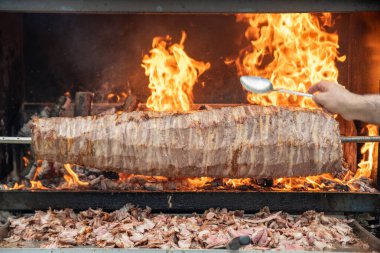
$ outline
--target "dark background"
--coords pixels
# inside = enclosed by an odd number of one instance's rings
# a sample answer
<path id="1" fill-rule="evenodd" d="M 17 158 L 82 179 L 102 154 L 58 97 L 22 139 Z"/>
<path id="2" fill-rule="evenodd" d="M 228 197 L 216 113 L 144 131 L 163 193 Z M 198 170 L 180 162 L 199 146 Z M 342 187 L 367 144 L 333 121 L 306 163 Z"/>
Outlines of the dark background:
<path id="1" fill-rule="evenodd" d="M 86 90 L 98 93 L 126 90 L 129 85 L 133 93 L 146 100 L 150 93 L 148 89 L 148 79 L 144 74 L 144 70 L 141 66 L 143 55 L 148 53 L 151 48 L 153 37 L 169 35 L 173 38 L 173 42 L 179 42 L 182 30 L 186 32 L 185 50 L 190 57 L 200 61 L 211 62 L 211 68 L 201 76 L 200 81 L 206 83 L 204 88 L 199 83 L 194 87 L 195 102 L 202 103 L 233 103 L 245 101 L 245 96 L 238 82 L 234 66 L 227 66 L 223 63 L 226 57 L 236 56 L 242 47 L 242 43 L 248 43 L 243 38 L 246 24 L 235 22 L 235 15 L 145 15 L 141 14 L 127 15 L 87 15 L 65 14 L 26 14 L 23 19 L 24 27 L 25 79 L 27 89 L 25 94 L 28 102 L 49 100 L 62 94 L 66 91 Z"/>
<path id="2" fill-rule="evenodd" d="M 67 91 L 74 92 L 80 90 L 93 92 L 98 96 L 105 93 L 125 91 L 129 88 L 144 102 L 149 95 L 148 80 L 141 65 L 143 55 L 149 53 L 153 37 L 169 35 L 173 38 L 173 42 L 179 42 L 182 30 L 186 32 L 185 50 L 189 56 L 197 60 L 210 62 L 212 67 L 200 77 L 200 82 L 206 82 L 203 88 L 199 83 L 194 86 L 195 103 L 246 103 L 246 96 L 239 83 L 235 67 L 225 65 L 224 59 L 238 56 L 239 51 L 249 43 L 243 36 L 248 24 L 236 22 L 235 15 L 207 14 L 139 14 L 117 15 L 75 14 L 22 14 L 22 28 L 24 87 L 23 100 L 30 102 L 43 102 L 52 101 Z M 379 92 L 380 78 L 380 13 L 359 13 L 334 14 L 335 28 L 339 33 L 340 55 L 347 55 L 347 60 L 343 63 L 337 63 L 340 71 L 339 81 L 352 91 L 360 93 Z"/>

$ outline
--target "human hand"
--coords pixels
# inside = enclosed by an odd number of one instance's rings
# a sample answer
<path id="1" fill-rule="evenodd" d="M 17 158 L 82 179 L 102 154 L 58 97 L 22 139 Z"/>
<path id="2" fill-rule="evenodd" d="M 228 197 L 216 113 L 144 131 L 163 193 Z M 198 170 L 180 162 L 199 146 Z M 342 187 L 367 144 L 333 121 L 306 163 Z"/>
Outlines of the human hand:
<path id="1" fill-rule="evenodd" d="M 356 119 L 355 111 L 355 104 L 360 100 L 360 96 L 350 92 L 341 85 L 331 81 L 322 81 L 314 85 L 309 88 L 308 92 L 313 94 L 313 98 L 316 103 L 320 105 L 328 111 L 332 113 L 337 113 L 341 115 L 344 119 L 351 120 Z"/>

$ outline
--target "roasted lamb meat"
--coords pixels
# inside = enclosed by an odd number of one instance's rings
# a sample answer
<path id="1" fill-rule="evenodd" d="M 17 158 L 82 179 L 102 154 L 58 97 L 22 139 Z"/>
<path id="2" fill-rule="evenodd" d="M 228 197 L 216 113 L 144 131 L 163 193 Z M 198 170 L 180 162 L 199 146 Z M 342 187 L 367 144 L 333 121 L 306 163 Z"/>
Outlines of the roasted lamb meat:
<path id="1" fill-rule="evenodd" d="M 227 107 L 206 111 L 195 111 L 187 113 L 140 111 L 110 115 L 72 118 L 39 118 L 34 120 L 32 128 L 32 146 L 37 158 L 55 162 L 70 163 L 111 171 L 148 175 L 157 175 L 169 177 L 197 177 L 201 176 L 239 178 L 247 177 L 268 178 L 317 175 L 323 173 L 334 173 L 340 171 L 342 164 L 342 151 L 338 123 L 330 116 L 322 111 L 287 107 L 266 107 L 250 105 L 248 106 Z"/>
<path id="2" fill-rule="evenodd" d="M 202 214 L 181 215 L 153 214 L 150 208 L 142 209 L 127 204 L 125 207 L 110 213 L 97 209 L 89 209 L 76 214 L 72 209 L 59 210 L 37 211 L 32 215 L 10 218 L 10 230 L 9 237 L 5 238 L 4 242 L 0 242 L 0 247 L 22 247 L 29 242 L 44 248 L 81 247 L 95 247 L 142 248 L 175 249 L 213 249 L 226 247 L 230 240 L 239 236 L 249 236 L 252 242 L 243 249 L 269 250 L 273 249 L 291 252 L 309 250 L 325 250 L 349 248 L 352 253 L 355 248 L 363 252 L 367 251 L 368 245 L 362 242 L 354 233 L 347 220 L 340 219 L 312 211 L 306 212 L 296 217 L 284 212 L 271 213 L 269 208 L 264 208 L 258 213 L 253 216 L 245 215 L 243 211 L 229 211 L 225 209 L 210 209 Z"/>

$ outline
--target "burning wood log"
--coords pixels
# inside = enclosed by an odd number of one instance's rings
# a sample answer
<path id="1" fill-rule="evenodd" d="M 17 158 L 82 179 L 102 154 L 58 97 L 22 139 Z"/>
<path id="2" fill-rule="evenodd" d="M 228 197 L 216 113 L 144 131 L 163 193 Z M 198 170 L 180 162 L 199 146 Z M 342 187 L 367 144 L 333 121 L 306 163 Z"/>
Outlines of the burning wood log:
<path id="1" fill-rule="evenodd" d="M 138 106 L 138 100 L 136 96 L 130 93 L 126 99 L 122 107 L 122 111 L 127 112 L 131 112 L 136 110 Z"/>
<path id="2" fill-rule="evenodd" d="M 102 112 L 96 115 L 99 116 L 110 115 L 115 114 L 115 113 L 120 111 L 125 112 L 131 112 L 137 110 L 139 105 L 139 102 L 136 96 L 129 92 L 129 94 L 125 101 L 122 105 L 118 106 L 112 108 Z"/>
<path id="3" fill-rule="evenodd" d="M 32 129 L 33 148 L 37 159 L 82 165 L 100 169 L 133 174 L 154 175 L 173 177 L 192 177 L 199 176 L 241 178 L 246 177 L 267 178 L 289 176 L 300 176 L 315 175 L 327 172 L 335 173 L 342 168 L 342 150 L 338 124 L 333 118 L 320 111 L 296 108 L 249 106 L 239 106 L 188 113 L 175 113 L 150 111 L 125 113 L 118 115 L 107 115 L 100 117 L 90 117 L 35 119 Z"/>
<path id="4" fill-rule="evenodd" d="M 46 106 L 41 110 L 37 116 L 37 117 L 44 118 L 54 117 L 58 117 L 62 111 L 67 109 L 71 103 L 71 99 L 66 95 L 59 97 L 56 102 L 52 107 Z M 32 120 L 29 120 L 28 122 L 24 124 L 22 128 L 18 132 L 17 136 L 23 137 L 27 137 L 31 136 L 31 131 L 30 131 L 32 123 Z"/>
<path id="5" fill-rule="evenodd" d="M 75 108 L 74 115 L 77 116 L 86 116 L 91 115 L 91 110 L 93 98 L 94 94 L 90 92 L 76 92 L 75 97 Z"/>

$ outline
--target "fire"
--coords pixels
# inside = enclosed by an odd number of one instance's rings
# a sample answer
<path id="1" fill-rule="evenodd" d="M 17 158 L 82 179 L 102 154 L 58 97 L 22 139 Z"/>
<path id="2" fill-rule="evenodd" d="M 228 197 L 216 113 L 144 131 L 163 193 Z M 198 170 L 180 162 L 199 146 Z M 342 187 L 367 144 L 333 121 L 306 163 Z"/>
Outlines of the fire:
<path id="1" fill-rule="evenodd" d="M 67 184 L 66 186 L 67 188 L 84 187 L 88 187 L 90 183 L 81 181 L 78 176 L 72 169 L 70 164 L 64 164 L 64 167 L 68 174 L 66 174 L 65 173 L 64 178 Z"/>
<path id="2" fill-rule="evenodd" d="M 8 187 L 5 185 L 4 185 L 5 187 L 3 188 L 10 190 L 17 190 L 24 189 L 25 187 L 25 185 L 20 183 L 20 185 L 17 181 L 13 186 L 14 187 Z"/>
<path id="3" fill-rule="evenodd" d="M 148 108 L 157 111 L 189 111 L 193 102 L 193 87 L 198 81 L 199 76 L 203 74 L 206 70 L 210 68 L 210 63 L 197 61 L 189 57 L 184 50 L 184 44 L 186 37 L 186 33 L 182 32 L 181 42 L 172 44 L 170 36 L 162 37 L 154 37 L 150 54 L 143 57 L 142 66 L 145 70 L 145 75 L 149 77 L 149 87 L 152 93 L 148 99 L 146 104 Z"/>
<path id="4" fill-rule="evenodd" d="M 365 143 L 361 149 L 361 153 L 363 156 L 361 161 L 358 165 L 359 168 L 358 168 L 354 177 L 354 179 L 358 179 L 362 177 L 370 178 L 371 176 L 372 170 L 374 166 L 378 167 L 377 162 L 377 157 L 378 143 Z M 378 127 L 375 125 L 367 125 L 368 135 L 371 136 L 377 136 L 378 134 Z"/>
<path id="5" fill-rule="evenodd" d="M 109 93 L 108 95 L 107 93 L 107 100 L 110 102 L 119 102 L 120 100 L 120 96 L 117 94 L 113 93 Z"/>
<path id="6" fill-rule="evenodd" d="M 345 56 L 339 57 L 338 52 L 339 47 L 338 42 L 338 34 L 335 32 L 328 32 L 327 29 L 332 27 L 333 22 L 331 13 L 324 13 L 319 16 L 308 13 L 297 13 L 293 14 L 241 14 L 237 16 L 237 21 L 247 22 L 249 25 L 245 33 L 245 37 L 250 41 L 250 46 L 244 49 L 240 53 L 240 57 L 235 61 L 240 75 L 248 75 L 259 76 L 267 78 L 274 84 L 275 88 L 284 88 L 304 92 L 313 84 L 323 80 L 330 80 L 337 81 L 338 77 L 338 70 L 335 61 L 345 61 Z M 262 105 L 285 105 L 298 106 L 310 108 L 317 108 L 317 105 L 310 99 L 282 93 L 273 92 L 268 94 L 260 95 L 249 93 L 247 98 L 250 103 Z"/>
<path id="7" fill-rule="evenodd" d="M 250 185 L 251 183 L 251 179 L 249 178 L 233 179 L 232 179 L 227 178 L 223 179 L 223 184 L 227 186 L 233 186 L 231 187 L 236 188 L 240 186 L 246 185 Z"/>
<path id="8" fill-rule="evenodd" d="M 200 177 L 198 178 L 188 178 L 186 179 L 190 185 L 197 189 L 199 189 L 204 188 L 207 184 L 211 183 L 214 179 L 209 177 Z"/>
<path id="9" fill-rule="evenodd" d="M 314 15 L 306 13 L 304 14 L 239 14 L 236 20 L 245 22 L 249 24 L 244 36 L 250 41 L 250 45 L 241 51 L 239 58 L 235 61 L 240 75 L 250 75 L 266 77 L 278 88 L 283 88 L 305 92 L 312 84 L 324 79 L 337 81 L 339 73 L 335 62 L 345 60 L 345 56 L 339 56 L 338 34 L 331 31 L 333 20 L 330 13 Z M 189 57 L 184 50 L 184 44 L 187 34 L 183 31 L 180 43 L 172 43 L 170 36 L 154 37 L 151 51 L 143 57 L 141 66 L 145 69 L 145 73 L 149 78 L 149 87 L 152 92 L 146 104 L 149 109 L 157 111 L 189 111 L 193 102 L 193 88 L 202 74 L 211 67 L 210 63 L 197 61 Z M 377 166 L 377 143 L 367 143 L 360 149 L 363 157 L 355 174 L 349 170 L 342 179 L 336 178 L 330 174 L 325 174 L 300 178 L 282 178 L 274 179 L 271 189 L 275 191 L 291 191 L 296 190 L 305 191 L 330 191 L 343 190 L 359 191 L 361 186 L 357 184 L 362 179 L 371 177 L 372 169 Z M 119 173 L 118 184 L 135 185 L 141 190 L 143 184 L 158 185 L 157 189 L 171 189 L 173 182 L 179 185 L 179 190 L 188 189 L 216 189 L 237 189 L 241 186 L 252 186 L 256 189 L 269 189 L 250 178 L 232 179 L 228 178 L 220 179 L 207 177 L 171 179 L 166 177 L 137 175 Z M 273 92 L 265 95 L 248 94 L 247 98 L 250 103 L 264 105 L 282 105 L 299 106 L 309 108 L 318 108 L 312 100 L 286 94 Z M 89 183 L 81 181 L 69 164 L 63 164 L 67 174 L 64 175 L 65 183 L 57 188 L 62 189 L 84 187 L 89 187 Z M 36 180 L 41 170 L 39 165 L 30 183 L 30 189 L 47 189 L 40 181 Z M 109 93 L 106 97 L 109 102 L 119 102 L 127 99 L 128 93 Z M 15 183 L 12 187 L 3 184 L 2 189 L 16 190 L 25 188 L 24 184 Z M 378 135 L 378 127 L 368 124 L 368 136 Z M 24 165 L 28 165 L 29 161 L 24 157 Z"/>
<path id="10" fill-rule="evenodd" d="M 36 179 L 38 176 L 42 169 L 42 167 L 40 166 L 38 166 L 32 179 L 32 180 L 36 180 Z M 40 165 L 42 162 L 41 160 L 41 162 Z"/>
<path id="11" fill-rule="evenodd" d="M 24 164 L 24 168 L 27 168 L 29 164 L 29 159 L 27 157 L 23 156 L 22 159 Z"/>
<path id="12" fill-rule="evenodd" d="M 108 103 L 117 103 L 121 101 L 124 101 L 128 96 L 128 94 L 127 93 L 123 91 L 124 92 L 116 93 L 112 92 L 107 94 L 106 96 Z"/>
<path id="13" fill-rule="evenodd" d="M 45 190 L 50 189 L 44 186 L 43 185 L 41 182 L 42 181 L 34 181 L 32 180 L 30 181 L 31 185 L 30 189 L 34 190 L 38 189 L 39 190 L 43 189 Z"/>
<path id="14" fill-rule="evenodd" d="M 345 61 L 345 56 L 339 57 L 338 33 L 330 31 L 334 23 L 330 12 L 317 15 L 306 13 L 296 14 L 242 14 L 237 16 L 237 21 L 247 22 L 249 26 L 244 35 L 250 42 L 249 47 L 241 50 L 239 58 L 235 61 L 240 75 L 249 75 L 266 77 L 274 84 L 275 88 L 282 88 L 304 92 L 313 84 L 323 80 L 331 80 L 337 82 L 339 72 L 336 66 L 336 61 Z M 378 144 L 372 143 L 366 143 L 361 150 L 363 158 L 356 173 L 348 172 L 342 180 L 327 174 L 302 178 L 279 178 L 274 180 L 273 190 L 317 190 L 334 189 L 333 185 L 339 185 L 347 189 L 356 190 L 355 181 L 363 177 L 370 178 L 372 170 L 377 160 L 375 156 Z M 274 92 L 268 94 L 260 95 L 249 93 L 247 98 L 250 103 L 264 105 L 286 105 L 310 108 L 319 108 L 311 99 L 280 93 Z M 377 135 L 377 126 L 368 126 L 369 135 Z"/>
<path id="15" fill-rule="evenodd" d="M 310 191 L 331 190 L 335 190 L 333 186 L 338 185 L 345 190 L 349 190 L 354 191 L 358 190 L 357 181 L 363 178 L 371 178 L 371 174 L 374 167 L 377 167 L 377 157 L 378 143 L 365 143 L 361 149 L 361 153 L 363 157 L 360 163 L 358 164 L 358 168 L 355 174 L 350 171 L 347 172 L 343 179 L 335 178 L 330 174 L 324 174 L 316 176 L 311 176 L 304 178 L 279 178 L 274 180 L 274 187 L 271 188 L 274 190 L 278 190 L 280 189 L 289 191 L 290 190 L 306 190 Z M 378 127 L 374 125 L 367 125 L 368 136 L 378 136 Z"/>

